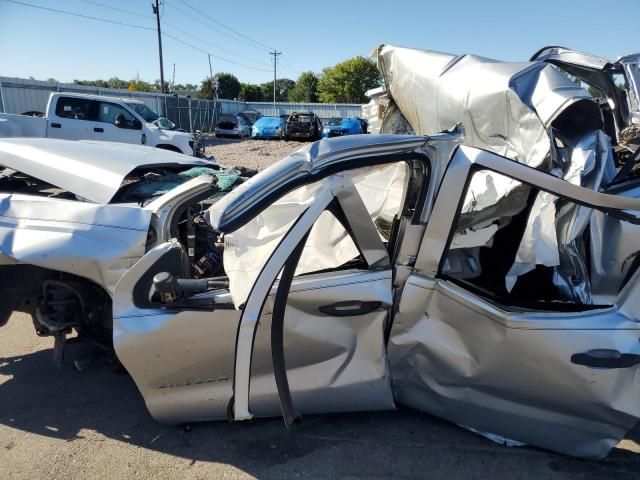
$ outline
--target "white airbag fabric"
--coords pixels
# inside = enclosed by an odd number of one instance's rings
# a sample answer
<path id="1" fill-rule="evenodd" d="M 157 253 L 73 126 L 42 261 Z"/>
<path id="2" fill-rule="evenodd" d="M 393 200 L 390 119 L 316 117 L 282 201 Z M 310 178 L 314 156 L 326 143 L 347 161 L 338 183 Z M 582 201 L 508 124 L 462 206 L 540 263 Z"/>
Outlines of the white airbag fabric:
<path id="1" fill-rule="evenodd" d="M 392 164 L 360 168 L 332 175 L 312 184 L 302 186 L 280 198 L 243 226 L 225 236 L 224 267 L 230 282 L 230 292 L 237 309 L 245 302 L 264 265 L 297 219 L 314 201 L 320 194 L 353 183 L 374 222 L 380 216 L 390 221 L 400 210 L 404 196 L 407 178 L 407 167 L 404 162 Z M 359 252 L 353 241 L 339 221 L 331 213 L 324 211 L 311 229 L 295 275 L 337 267 L 358 256 Z"/>

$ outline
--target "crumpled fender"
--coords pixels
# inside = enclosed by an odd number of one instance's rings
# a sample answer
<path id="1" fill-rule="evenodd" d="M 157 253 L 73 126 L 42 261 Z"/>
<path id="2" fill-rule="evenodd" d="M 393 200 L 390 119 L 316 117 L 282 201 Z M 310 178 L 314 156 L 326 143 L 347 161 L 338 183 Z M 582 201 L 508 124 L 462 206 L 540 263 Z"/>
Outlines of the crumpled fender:
<path id="1" fill-rule="evenodd" d="M 152 213 L 137 207 L 117 205 L 98 205 L 90 203 L 13 194 L 0 194 L 0 266 L 23 263 L 74 274 L 89 279 L 102 286 L 111 294 L 118 279 L 138 260 L 144 255 L 147 234 Z"/>

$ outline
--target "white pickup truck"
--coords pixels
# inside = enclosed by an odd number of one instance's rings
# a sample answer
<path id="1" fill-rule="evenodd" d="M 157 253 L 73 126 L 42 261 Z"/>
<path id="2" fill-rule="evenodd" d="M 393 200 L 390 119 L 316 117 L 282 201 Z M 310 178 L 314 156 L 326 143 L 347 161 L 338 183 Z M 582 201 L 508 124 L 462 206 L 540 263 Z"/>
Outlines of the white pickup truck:
<path id="1" fill-rule="evenodd" d="M 0 113 L 0 137 L 41 137 L 71 140 L 93 140 L 146 145 L 191 155 L 200 150 L 196 145 L 197 139 L 188 132 L 173 130 L 174 126 L 169 120 L 160 116 L 139 100 L 64 92 L 53 92 L 50 96 L 44 117 Z"/>

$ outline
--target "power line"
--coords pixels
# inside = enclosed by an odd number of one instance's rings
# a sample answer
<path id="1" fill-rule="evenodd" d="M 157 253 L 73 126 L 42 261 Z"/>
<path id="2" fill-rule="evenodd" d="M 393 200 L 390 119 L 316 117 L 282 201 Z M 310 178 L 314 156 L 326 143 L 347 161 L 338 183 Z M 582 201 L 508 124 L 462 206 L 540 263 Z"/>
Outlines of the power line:
<path id="1" fill-rule="evenodd" d="M 205 40 L 199 38 L 179 28 L 165 22 L 163 22 L 164 25 L 185 35 L 199 41 L 203 42 L 216 49 L 229 54 L 234 55 L 237 57 L 262 66 L 270 66 L 269 64 L 239 55 L 236 53 L 225 49 Z M 128 10 L 118 8 L 99 2 L 91 0 L 77 0 L 85 3 L 133 15 L 149 19 L 154 19 L 153 16 L 146 15 Z M 162 20 L 164 8 L 164 1 L 161 5 L 163 9 L 160 16 Z"/>
<path id="2" fill-rule="evenodd" d="M 247 46 L 254 48 L 263 52 L 268 52 L 269 50 L 249 42 L 241 38 L 238 38 L 225 31 L 224 31 L 208 22 L 180 8 L 173 4 L 169 4 L 172 8 L 178 11 L 184 15 L 219 33 L 228 37 L 235 41 Z"/>
<path id="3" fill-rule="evenodd" d="M 215 31 L 223 35 L 227 36 L 233 40 L 264 52 L 264 49 L 253 44 L 245 41 L 243 39 L 232 36 L 228 33 L 195 16 L 190 13 L 183 10 L 173 4 L 169 4 L 171 7 L 184 15 L 190 18 L 199 22 L 206 27 Z"/>
<path id="4" fill-rule="evenodd" d="M 206 18 L 239 36 L 256 44 L 266 49 L 273 50 L 273 48 L 249 37 L 239 32 L 219 21 L 211 17 L 200 11 L 194 7 L 188 4 L 183 0 L 177 0 L 182 4 L 190 8 L 197 13 L 201 14 Z"/>
<path id="5" fill-rule="evenodd" d="M 88 15 L 80 14 L 73 12 L 45 7 L 15 0 L 0 0 L 1 1 L 34 8 L 57 13 L 69 15 L 101 22 L 119 25 L 149 31 L 155 31 L 155 28 L 121 22 Z M 253 70 L 265 72 L 270 72 L 270 70 L 257 68 L 252 66 L 243 64 L 212 53 L 211 56 L 225 62 Z M 191 48 L 206 54 L 211 53 L 184 41 L 174 35 L 170 34 L 166 32 L 162 32 L 163 35 Z"/>
<path id="6" fill-rule="evenodd" d="M 124 26 L 140 29 L 147 30 L 155 30 L 154 28 L 131 24 L 97 17 L 86 15 L 76 13 L 63 10 L 54 9 L 47 7 L 32 4 L 15 0 L 3 0 L 3 1 L 23 6 L 25 6 L 52 12 L 70 15 L 87 19 Z"/>
<path id="7" fill-rule="evenodd" d="M 269 64 L 262 62 L 246 57 L 239 55 L 236 53 L 229 50 L 224 49 L 212 43 L 202 39 L 183 30 L 165 22 L 163 22 L 164 26 L 177 31 L 181 33 L 198 41 L 205 43 L 211 47 L 217 50 L 227 53 L 256 64 L 266 66 L 270 66 Z"/>
<path id="8" fill-rule="evenodd" d="M 100 7 L 106 8 L 110 10 L 117 11 L 140 17 L 149 19 L 153 19 L 154 17 L 147 15 L 115 7 L 102 3 L 90 0 L 78 0 L 78 1 Z"/>
<path id="9" fill-rule="evenodd" d="M 301 71 L 295 68 L 291 63 L 286 55 L 283 55 L 281 59 L 282 60 L 284 61 L 285 68 L 298 77 L 301 75 Z"/>
<path id="10" fill-rule="evenodd" d="M 157 30 L 154 28 L 121 22 L 93 16 L 81 14 L 64 10 L 55 9 L 47 7 L 32 4 L 15 0 L 1 0 L 3 1 L 14 4 L 52 12 L 62 14 L 69 15 L 81 18 L 133 28 L 150 31 Z M 213 57 L 219 60 L 242 67 L 263 72 L 270 72 L 270 70 L 255 67 L 231 60 L 227 58 L 219 56 L 202 49 L 182 40 L 174 35 L 170 34 L 165 31 L 162 34 L 182 44 L 200 52 L 211 55 Z"/>
<path id="11" fill-rule="evenodd" d="M 270 72 L 270 70 L 262 69 L 244 64 L 216 55 L 205 50 L 190 43 L 184 41 L 174 35 L 170 34 L 165 31 L 163 35 L 168 37 L 182 44 L 200 52 L 211 56 L 220 60 L 240 66 L 246 68 L 258 71 L 265 72 Z"/>

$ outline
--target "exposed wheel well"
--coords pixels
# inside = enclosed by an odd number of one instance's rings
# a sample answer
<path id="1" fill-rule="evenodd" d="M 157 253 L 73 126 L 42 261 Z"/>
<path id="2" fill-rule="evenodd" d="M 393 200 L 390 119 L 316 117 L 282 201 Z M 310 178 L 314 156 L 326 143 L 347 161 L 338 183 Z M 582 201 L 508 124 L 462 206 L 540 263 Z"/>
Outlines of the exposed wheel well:
<path id="1" fill-rule="evenodd" d="M 7 322 L 10 315 L 14 312 L 23 312 L 32 316 L 37 334 L 41 336 L 55 335 L 59 331 L 70 331 L 74 328 L 78 333 L 101 343 L 110 343 L 112 326 L 111 297 L 104 288 L 88 279 L 67 273 L 31 265 L 20 264 L 0 266 L 0 326 Z"/>
<path id="2" fill-rule="evenodd" d="M 179 148 L 173 145 L 167 144 L 160 144 L 155 147 L 157 148 L 172 151 L 179 153 L 183 153 Z"/>

